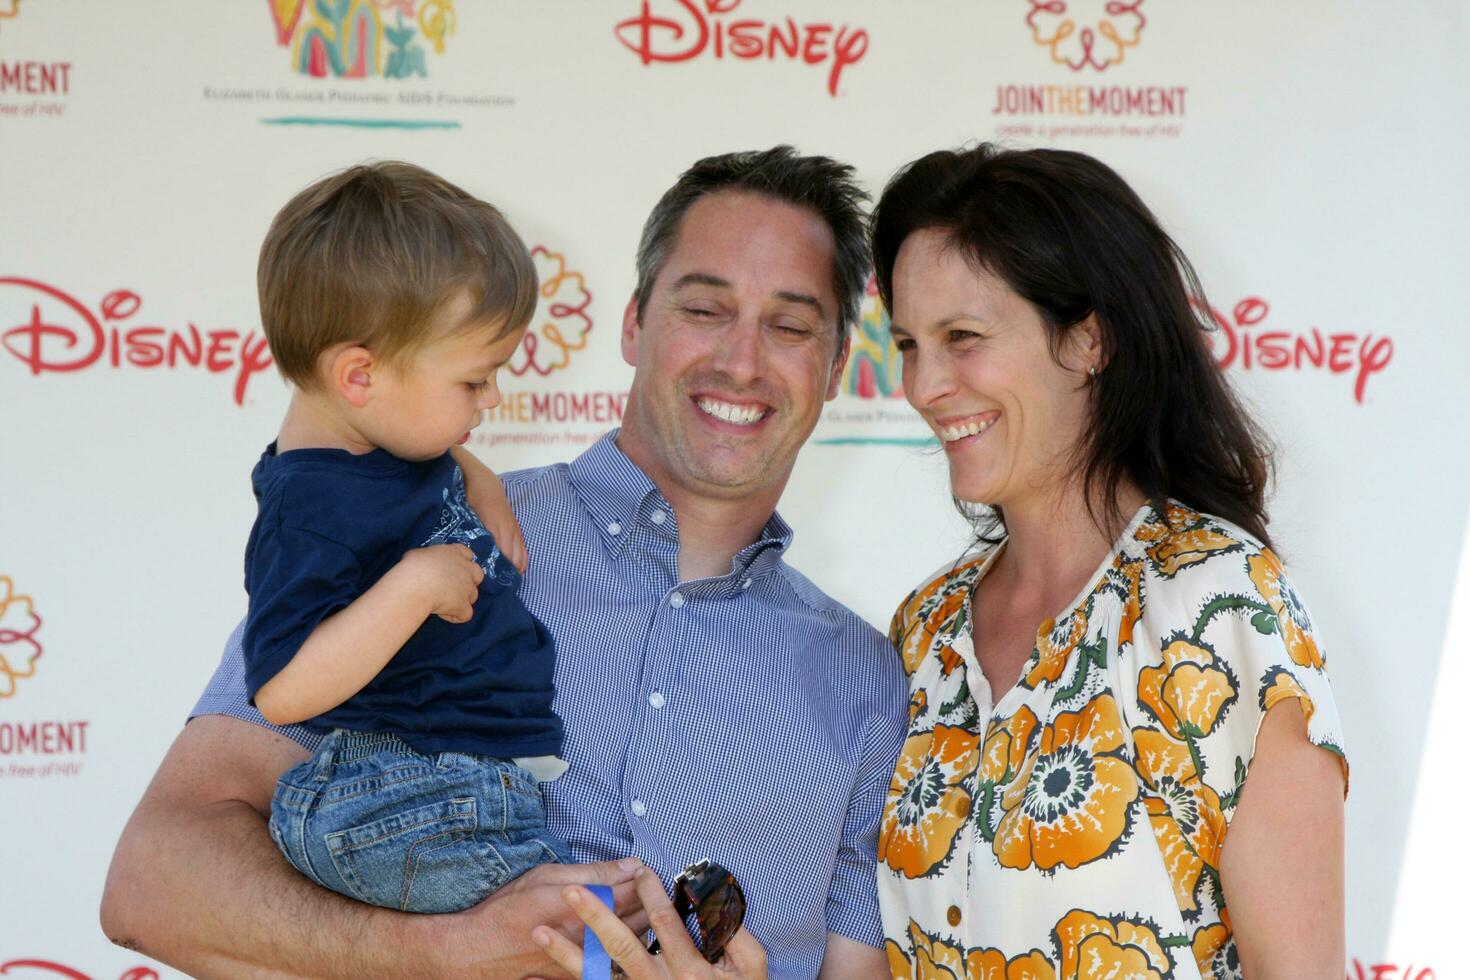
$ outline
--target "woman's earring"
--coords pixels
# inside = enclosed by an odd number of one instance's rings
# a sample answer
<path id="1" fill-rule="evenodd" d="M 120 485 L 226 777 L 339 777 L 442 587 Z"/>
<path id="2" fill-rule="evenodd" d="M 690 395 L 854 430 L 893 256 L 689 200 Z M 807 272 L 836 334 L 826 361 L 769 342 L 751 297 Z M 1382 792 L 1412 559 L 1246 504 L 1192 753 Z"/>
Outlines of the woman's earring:
<path id="1" fill-rule="evenodd" d="M 1090 378 L 1094 380 L 1097 378 L 1098 373 L 1096 365 L 1093 365 L 1088 368 L 1088 373 Z"/>

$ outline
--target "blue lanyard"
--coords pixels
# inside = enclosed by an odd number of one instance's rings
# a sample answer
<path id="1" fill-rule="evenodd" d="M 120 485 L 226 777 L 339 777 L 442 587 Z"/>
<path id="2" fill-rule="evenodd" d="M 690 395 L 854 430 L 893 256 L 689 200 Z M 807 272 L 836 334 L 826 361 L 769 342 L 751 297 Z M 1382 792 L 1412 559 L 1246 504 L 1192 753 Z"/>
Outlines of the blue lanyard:
<path id="1" fill-rule="evenodd" d="M 589 927 L 584 929 L 584 944 L 583 948 L 584 962 L 582 973 L 583 980 L 611 980 L 611 959 L 593 930 Z M 611 909 L 614 907 L 613 892 L 611 887 L 603 885 L 586 885 L 585 887 Z"/>

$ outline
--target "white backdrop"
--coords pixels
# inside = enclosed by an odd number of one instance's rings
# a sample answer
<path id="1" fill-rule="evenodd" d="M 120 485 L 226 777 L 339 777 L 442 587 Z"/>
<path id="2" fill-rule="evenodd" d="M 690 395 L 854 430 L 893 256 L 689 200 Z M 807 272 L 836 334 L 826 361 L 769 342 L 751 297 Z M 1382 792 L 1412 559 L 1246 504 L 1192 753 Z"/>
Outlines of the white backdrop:
<path id="1" fill-rule="evenodd" d="M 404 158 L 428 167 L 502 206 L 534 246 L 548 294 L 504 408 L 478 431 L 474 449 L 500 470 L 567 459 L 616 420 L 629 376 L 616 344 L 640 224 L 660 193 L 696 156 L 785 142 L 852 161 L 874 193 L 899 165 L 926 151 L 985 137 L 1097 154 L 1131 181 L 1193 258 L 1224 321 L 1218 354 L 1281 446 L 1272 529 L 1323 632 L 1354 771 L 1348 809 L 1350 977 L 1470 977 L 1470 956 L 1452 931 L 1463 871 L 1464 764 L 1451 741 L 1470 643 L 1470 572 L 1461 572 L 1459 626 L 1447 631 L 1466 528 L 1470 340 L 1462 323 L 1470 76 L 1460 55 L 1470 16 L 1457 0 L 1394 3 L 958 0 L 907 6 L 876 0 L 343 0 L 358 26 L 335 24 L 309 0 L 189 4 L 0 0 L 0 843 L 0 974 L 112 977 L 155 964 L 109 945 L 95 924 L 104 871 L 118 832 L 244 610 L 240 556 L 254 510 L 247 475 L 287 402 L 261 344 L 254 287 L 255 251 L 276 208 L 313 178 L 365 158 Z M 966 530 L 949 505 L 943 464 L 894 390 L 891 353 L 875 310 L 860 360 L 799 463 L 781 510 L 798 531 L 791 561 L 878 626 L 919 577 L 966 547 Z"/>

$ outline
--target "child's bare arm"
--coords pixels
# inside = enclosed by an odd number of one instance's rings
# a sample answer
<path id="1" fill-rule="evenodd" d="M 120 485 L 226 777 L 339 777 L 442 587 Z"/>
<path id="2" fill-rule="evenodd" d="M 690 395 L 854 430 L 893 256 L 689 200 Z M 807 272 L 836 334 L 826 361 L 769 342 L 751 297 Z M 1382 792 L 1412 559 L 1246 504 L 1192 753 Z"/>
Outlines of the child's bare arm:
<path id="1" fill-rule="evenodd" d="M 528 553 L 519 523 L 512 510 L 503 485 L 497 475 L 472 453 L 462 447 L 455 447 L 450 451 L 464 474 L 468 502 L 494 538 L 502 554 L 523 574 L 528 565 Z"/>
<path id="2" fill-rule="evenodd" d="M 256 692 L 255 704 L 267 721 L 277 725 L 293 724 L 317 716 L 343 703 L 369 683 L 429 616 L 436 614 L 453 624 L 469 621 L 484 573 L 471 550 L 460 543 L 412 550 L 359 598 L 319 623 L 289 662 Z"/>

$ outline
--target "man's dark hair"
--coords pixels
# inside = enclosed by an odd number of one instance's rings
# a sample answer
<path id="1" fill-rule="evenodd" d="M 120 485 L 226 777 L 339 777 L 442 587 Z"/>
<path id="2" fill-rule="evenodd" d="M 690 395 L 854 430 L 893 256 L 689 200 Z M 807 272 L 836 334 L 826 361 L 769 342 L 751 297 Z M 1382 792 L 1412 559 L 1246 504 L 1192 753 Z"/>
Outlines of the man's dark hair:
<path id="1" fill-rule="evenodd" d="M 673 250 L 684 214 L 699 198 L 723 190 L 746 191 L 815 211 L 830 228 L 834 238 L 833 290 L 838 302 L 838 337 L 857 321 L 870 267 L 870 258 L 863 207 L 869 195 L 856 184 L 852 167 L 824 156 L 799 156 L 792 146 L 782 145 L 767 150 L 736 152 L 703 158 L 690 167 L 660 199 L 645 222 L 637 252 L 636 306 L 641 320 L 657 275 Z"/>

